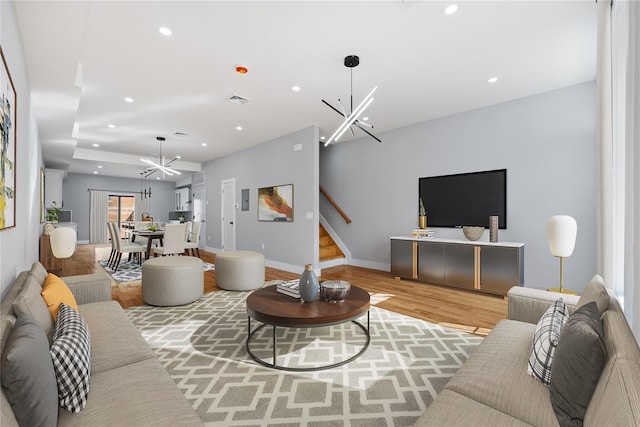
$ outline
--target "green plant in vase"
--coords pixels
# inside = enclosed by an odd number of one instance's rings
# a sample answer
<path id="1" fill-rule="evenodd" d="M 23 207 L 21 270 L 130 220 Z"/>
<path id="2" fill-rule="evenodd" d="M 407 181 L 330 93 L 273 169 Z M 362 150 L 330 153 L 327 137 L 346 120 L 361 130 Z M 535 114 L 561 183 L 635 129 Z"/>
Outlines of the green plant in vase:
<path id="1" fill-rule="evenodd" d="M 47 208 L 47 213 L 45 217 L 46 221 L 48 222 L 57 223 L 59 220 L 59 214 L 62 210 L 56 205 L 58 204 L 54 201 L 53 201 L 51 206 Z"/>
<path id="2" fill-rule="evenodd" d="M 419 198 L 419 228 L 422 229 L 426 229 L 427 227 L 427 223 L 426 210 L 424 206 L 422 198 Z"/>

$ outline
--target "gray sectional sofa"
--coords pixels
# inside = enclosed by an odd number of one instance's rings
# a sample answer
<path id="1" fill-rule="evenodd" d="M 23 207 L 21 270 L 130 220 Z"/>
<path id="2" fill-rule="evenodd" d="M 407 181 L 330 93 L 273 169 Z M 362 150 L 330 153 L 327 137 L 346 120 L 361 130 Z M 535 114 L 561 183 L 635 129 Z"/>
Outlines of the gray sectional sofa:
<path id="1" fill-rule="evenodd" d="M 508 319 L 500 321 L 483 342 L 471 355 L 417 422 L 415 426 L 489 426 L 493 427 L 540 426 L 559 426 L 550 399 L 550 388 L 526 373 L 536 324 L 542 315 L 561 294 L 526 288 L 515 287 L 508 292 Z M 588 286 L 582 297 L 562 295 L 570 313 L 591 300 L 596 300 L 602 319 L 606 357 L 601 374 L 584 416 L 584 425 L 588 427 L 617 426 L 640 426 L 640 350 L 616 298 L 607 294 L 601 284 L 601 278 L 595 277 Z"/>
<path id="2" fill-rule="evenodd" d="M 92 274 L 62 278 L 71 290 L 78 304 L 80 314 L 84 319 L 90 332 L 91 344 L 91 365 L 90 388 L 86 407 L 76 415 L 59 408 L 57 422 L 58 426 L 102 426 L 106 425 L 155 426 L 203 426 L 202 421 L 173 381 L 119 304 L 111 300 L 111 282 L 107 274 Z M 1 352 L 4 348 L 16 317 L 13 304 L 22 289 L 31 291 L 20 294 L 34 318 L 42 325 L 46 333 L 51 337 L 53 322 L 44 300 L 38 298 L 47 273 L 41 264 L 36 261 L 30 271 L 22 272 L 13 283 L 1 303 Z M 3 388 L 1 399 L 1 412 L 0 425 L 6 427 L 19 425 Z"/>

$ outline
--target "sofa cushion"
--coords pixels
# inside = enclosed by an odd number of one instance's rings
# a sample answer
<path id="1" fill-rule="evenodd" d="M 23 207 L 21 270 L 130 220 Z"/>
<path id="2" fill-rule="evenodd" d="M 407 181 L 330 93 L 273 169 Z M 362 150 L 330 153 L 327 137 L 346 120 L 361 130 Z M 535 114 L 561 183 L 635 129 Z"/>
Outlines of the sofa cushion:
<path id="1" fill-rule="evenodd" d="M 512 320 L 501 320 L 480 345 L 476 347 L 471 355 L 445 387 L 478 402 L 532 425 L 557 426 L 557 421 L 550 402 L 548 388 L 528 374 L 526 369 L 531 349 L 531 341 L 536 325 Z"/>
<path id="2" fill-rule="evenodd" d="M 91 351 L 92 373 L 101 372 L 147 359 L 156 357 L 154 353 L 119 304 L 114 301 L 80 304 L 79 309 L 80 313 L 86 322 L 91 332 Z"/>
<path id="3" fill-rule="evenodd" d="M 577 309 L 568 319 L 561 335 L 551 373 L 550 394 L 551 402 L 558 420 L 561 426 L 582 426 L 585 413 L 598 382 L 606 359 L 606 353 L 602 323 L 596 302 L 591 302 Z"/>
<path id="4" fill-rule="evenodd" d="M 549 385 L 551 373 L 551 368 L 554 355 L 562 329 L 568 317 L 567 309 L 562 298 L 559 298 L 545 313 L 541 318 L 537 324 L 533 339 L 532 348 L 527 370 L 528 374 L 539 380 L 545 385 Z"/>
<path id="5" fill-rule="evenodd" d="M 52 343 L 49 352 L 53 361 L 58 387 L 58 395 L 60 407 L 72 413 L 80 412 L 86 405 L 89 388 L 91 368 L 90 351 L 90 337 L 88 327 L 77 311 L 61 302 Z"/>
<path id="6" fill-rule="evenodd" d="M 1 367 L 2 371 L 2 386 L 8 400 L 11 404 L 12 410 L 19 424 L 25 426 L 53 426 L 57 424 L 58 411 L 57 388 L 53 364 L 49 355 L 49 343 L 48 338 L 41 326 L 33 317 L 27 314 L 22 314 L 17 319 L 11 331 L 2 355 Z"/>
<path id="7" fill-rule="evenodd" d="M 61 302 L 73 308 L 77 311 L 78 309 L 78 305 L 68 286 L 56 275 L 49 273 L 44 283 L 41 294 L 51 314 L 54 321 L 57 319 L 58 312 Z"/>
<path id="8" fill-rule="evenodd" d="M 138 427 L 151 426 L 203 426 L 202 422 L 175 383 L 167 373 L 156 357 L 91 375 L 91 396 L 85 409 L 80 414 L 71 414 L 61 410 L 59 417 L 59 426 L 134 426 Z"/>
<path id="9" fill-rule="evenodd" d="M 605 287 L 602 277 L 596 274 L 590 281 L 585 288 L 576 306 L 578 308 L 591 302 L 595 302 L 597 306 L 599 315 L 602 316 L 609 306 L 610 297 Z"/>
<path id="10" fill-rule="evenodd" d="M 33 276 L 30 275 L 25 281 L 13 304 L 13 308 L 16 315 L 24 314 L 28 314 L 34 317 L 43 328 L 46 334 L 49 338 L 53 335 L 54 323 L 49 310 L 41 295 L 42 288 Z"/>
<path id="11" fill-rule="evenodd" d="M 32 265 L 30 272 L 30 274 L 34 276 L 34 277 L 40 285 L 41 286 L 43 285 L 47 277 L 48 273 L 44 266 L 38 261 L 35 261 Z"/>
<path id="12" fill-rule="evenodd" d="M 462 427 L 475 426 L 508 427 L 525 427 L 530 425 L 502 412 L 469 398 L 454 391 L 445 389 L 438 396 L 435 400 L 427 409 L 414 425 L 414 427 L 447 427 L 458 426 Z"/>

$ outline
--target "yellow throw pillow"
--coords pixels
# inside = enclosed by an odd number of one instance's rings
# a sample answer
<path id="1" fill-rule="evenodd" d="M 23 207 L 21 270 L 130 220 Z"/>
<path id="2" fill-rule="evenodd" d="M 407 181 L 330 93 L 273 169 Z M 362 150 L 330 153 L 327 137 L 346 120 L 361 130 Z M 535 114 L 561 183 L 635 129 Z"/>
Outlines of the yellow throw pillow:
<path id="1" fill-rule="evenodd" d="M 69 288 L 62 279 L 53 274 L 49 273 L 44 283 L 41 294 L 50 311 L 54 321 L 55 322 L 57 318 L 60 303 L 64 303 L 78 311 L 78 306 L 74 296 Z"/>

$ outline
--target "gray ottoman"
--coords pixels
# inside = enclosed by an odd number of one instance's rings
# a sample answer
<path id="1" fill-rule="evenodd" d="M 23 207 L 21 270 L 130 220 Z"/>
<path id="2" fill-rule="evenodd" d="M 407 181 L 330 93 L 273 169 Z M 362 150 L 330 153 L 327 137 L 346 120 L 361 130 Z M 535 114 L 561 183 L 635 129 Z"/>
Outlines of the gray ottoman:
<path id="1" fill-rule="evenodd" d="M 264 286 L 265 272 L 265 268 L 264 255 L 258 252 L 248 251 L 226 251 L 216 255 L 215 262 L 215 278 L 216 284 L 219 288 L 227 290 L 235 290 L 240 291 L 257 289 Z"/>
<path id="2" fill-rule="evenodd" d="M 168 256 L 149 259 L 142 264 L 142 299 L 149 304 L 159 306 L 171 306 L 191 303 L 203 295 L 204 289 L 204 271 L 203 262 L 199 258 L 187 256 Z"/>

